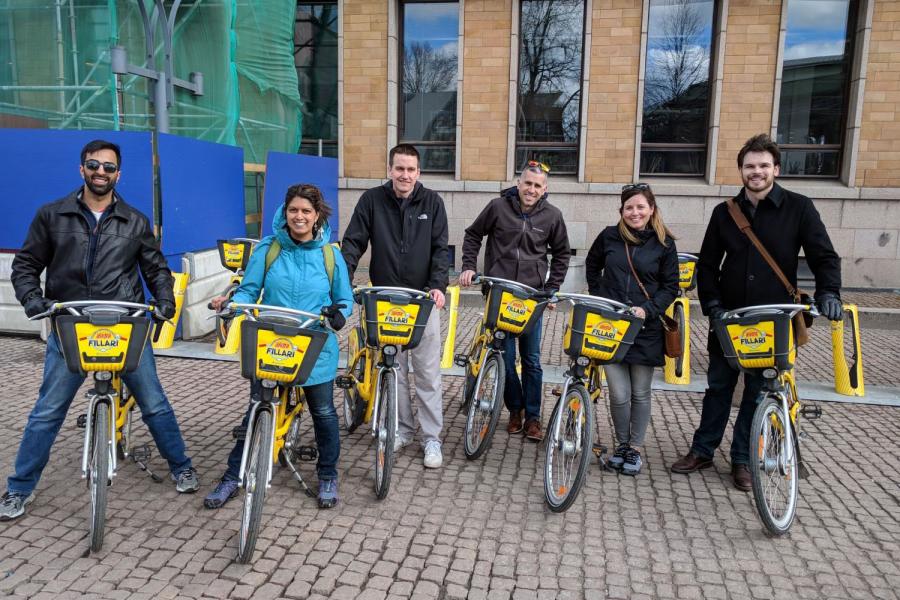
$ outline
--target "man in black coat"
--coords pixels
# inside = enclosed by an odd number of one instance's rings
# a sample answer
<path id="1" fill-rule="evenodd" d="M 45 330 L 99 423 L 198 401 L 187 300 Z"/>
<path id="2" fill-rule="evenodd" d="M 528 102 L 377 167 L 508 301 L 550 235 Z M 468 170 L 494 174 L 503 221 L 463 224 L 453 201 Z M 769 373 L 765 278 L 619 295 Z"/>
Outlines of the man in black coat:
<path id="1" fill-rule="evenodd" d="M 465 232 L 460 285 L 469 286 L 475 274 L 477 260 L 483 237 L 488 237 L 484 262 L 486 275 L 516 281 L 540 290 L 557 291 L 563 283 L 571 255 L 566 228 L 561 211 L 547 200 L 548 175 L 540 163 L 532 162 L 523 171 L 516 186 L 505 190 L 488 204 Z M 518 337 L 522 375 L 521 382 L 516 371 L 516 338 L 509 336 L 506 341 L 504 356 L 506 370 L 504 400 L 510 415 L 507 431 L 512 434 L 524 431 L 527 438 L 539 442 L 543 437 L 541 429 L 542 369 L 540 362 L 541 323 L 536 323 L 530 332 Z M 548 274 L 548 250 L 551 255 Z"/>
<path id="2" fill-rule="evenodd" d="M 41 206 L 31 224 L 22 247 L 13 260 L 11 279 L 17 296 L 29 318 L 46 311 L 56 302 L 83 300 L 114 300 L 144 303 L 141 274 L 154 297 L 159 311 L 166 319 L 175 315 L 173 277 L 153 235 L 146 217 L 125 202 L 113 189 L 120 178 L 121 153 L 117 144 L 95 139 L 82 149 L 80 170 L 84 183 L 80 188 L 60 200 Z M 68 371 L 56 334 L 52 332 L 48 338 L 42 384 L 37 401 L 28 419 L 15 463 L 15 473 L 9 477 L 7 491 L 0 500 L 0 520 L 11 520 L 23 515 L 49 457 L 52 445 L 84 376 Z M 168 465 L 178 492 L 195 492 L 200 486 L 189 457 L 173 410 L 158 380 L 153 353 L 148 342 L 136 371 L 122 375 L 123 381 L 134 394 L 144 421 Z M 41 290 L 40 275 L 46 270 L 45 289 Z"/>
<path id="3" fill-rule="evenodd" d="M 764 133 L 748 140 L 738 154 L 738 163 L 744 188 L 734 199 L 751 224 L 753 231 L 792 284 L 796 288 L 798 256 L 801 247 L 816 280 L 815 298 L 821 313 L 832 321 L 842 319 L 840 260 L 817 211 L 809 198 L 784 189 L 774 182 L 780 171 L 780 152 L 777 145 Z M 725 311 L 750 305 L 794 303 L 787 289 L 746 236 L 738 229 L 725 203 L 715 207 L 703 241 L 697 267 L 699 296 L 703 312 L 711 321 L 720 318 Z M 711 329 L 708 339 L 709 356 L 708 387 L 704 397 L 700 424 L 694 435 L 690 452 L 671 466 L 674 473 L 688 473 L 711 466 L 713 453 L 722 440 L 730 412 L 732 397 L 739 373 L 730 367 L 724 356 L 715 333 Z M 732 478 L 736 489 L 749 492 L 751 485 L 749 465 L 750 426 L 762 382 L 761 377 L 745 375 L 743 397 L 735 424 L 731 448 Z"/>

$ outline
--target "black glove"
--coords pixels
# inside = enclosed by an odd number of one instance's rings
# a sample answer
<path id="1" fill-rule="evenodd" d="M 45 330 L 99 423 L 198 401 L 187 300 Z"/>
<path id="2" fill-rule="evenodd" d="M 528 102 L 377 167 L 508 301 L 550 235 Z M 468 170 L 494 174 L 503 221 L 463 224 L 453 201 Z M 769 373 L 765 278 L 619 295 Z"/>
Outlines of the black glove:
<path id="1" fill-rule="evenodd" d="M 165 300 L 157 301 L 156 308 L 156 313 L 162 317 L 166 319 L 172 319 L 175 315 L 176 311 L 176 307 L 174 303 Z"/>
<path id="2" fill-rule="evenodd" d="M 51 308 L 55 301 L 47 299 L 39 295 L 35 295 L 24 302 L 24 308 L 26 315 L 30 318 L 42 313 Z"/>
<path id="3" fill-rule="evenodd" d="M 707 308 L 707 315 L 710 321 L 722 319 L 722 317 L 726 312 L 717 301 L 715 304 L 710 304 Z"/>
<path id="4" fill-rule="evenodd" d="M 346 323 L 346 319 L 340 310 L 347 307 L 343 304 L 333 304 L 331 305 L 322 307 L 321 314 L 327 318 L 331 328 L 337 331 L 343 328 Z"/>
<path id="5" fill-rule="evenodd" d="M 841 301 L 833 294 L 823 294 L 817 302 L 820 314 L 832 321 L 839 321 L 843 319 L 843 309 Z"/>

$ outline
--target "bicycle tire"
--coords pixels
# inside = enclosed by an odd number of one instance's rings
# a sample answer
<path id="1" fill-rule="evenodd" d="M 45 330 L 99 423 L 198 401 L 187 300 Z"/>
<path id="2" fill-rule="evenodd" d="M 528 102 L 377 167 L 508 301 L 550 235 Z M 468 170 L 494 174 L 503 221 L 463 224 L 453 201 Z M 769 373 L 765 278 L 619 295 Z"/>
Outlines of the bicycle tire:
<path id="1" fill-rule="evenodd" d="M 244 501 L 238 543 L 237 563 L 247 564 L 251 559 L 254 552 L 259 530 L 265 499 L 270 459 L 269 442 L 272 435 L 272 412 L 265 409 L 256 412 L 247 464 L 244 475 L 245 487 Z"/>
<path id="2" fill-rule="evenodd" d="M 491 352 L 482 368 L 480 375 L 480 382 L 469 404 L 464 433 L 464 453 L 468 459 L 475 460 L 484 454 L 490 447 L 498 424 L 503 403 L 503 397 L 505 382 L 505 369 L 499 353 Z M 485 392 L 491 401 L 486 406 L 481 400 Z M 484 383 L 489 380 L 486 390 Z"/>
<path id="3" fill-rule="evenodd" d="M 544 491 L 546 504 L 552 512 L 563 512 L 573 504 L 582 488 L 593 451 L 593 406 L 588 393 L 583 384 L 577 383 L 569 386 L 565 397 L 560 399 L 555 405 L 547 431 L 545 461 Z M 577 437 L 579 428 L 581 440 L 579 448 Z"/>
<path id="4" fill-rule="evenodd" d="M 353 433 L 364 420 L 366 407 L 359 395 L 358 391 L 355 387 L 351 389 L 345 389 L 342 413 L 345 428 L 348 433 Z M 359 351 L 362 332 L 361 327 L 354 327 L 348 337 L 348 361 L 352 359 Z M 361 360 L 357 362 L 352 374 L 357 381 L 361 381 L 364 377 L 365 361 Z"/>
<path id="5" fill-rule="evenodd" d="M 94 408 L 92 432 L 89 480 L 91 498 L 90 547 L 91 552 L 97 552 L 101 549 L 104 537 L 106 506 L 107 508 L 109 480 L 110 417 L 110 406 L 105 402 L 98 402 Z"/>
<path id="6" fill-rule="evenodd" d="M 299 470 L 298 463 L 298 455 L 297 448 L 299 448 L 301 439 L 300 430 L 302 411 L 292 417 L 284 437 L 284 445 L 278 455 L 279 464 L 283 467 L 288 467 L 288 462 L 295 470 Z"/>
<path id="7" fill-rule="evenodd" d="M 134 405 L 132 405 L 126 414 L 125 422 L 121 431 L 121 439 L 116 444 L 117 456 L 119 460 L 125 460 L 130 456 L 131 450 L 131 439 L 133 420 Z M 119 406 L 126 404 L 130 397 L 130 392 L 123 382 L 122 387 L 121 397 L 119 401 Z"/>
<path id="8" fill-rule="evenodd" d="M 377 499 L 382 499 L 386 497 L 389 491 L 392 471 L 395 457 L 394 446 L 397 407 L 395 401 L 396 375 L 392 370 L 388 369 L 383 372 L 381 384 L 379 388 L 378 417 L 376 425 L 375 480 L 375 491 Z"/>
<path id="9" fill-rule="evenodd" d="M 683 351 L 682 356 L 675 358 L 675 376 L 679 378 L 683 376 L 685 361 L 686 363 L 686 325 L 685 321 L 684 308 L 681 302 L 675 302 L 673 310 L 673 318 L 678 324 L 680 339 L 680 344 Z"/>
<path id="10" fill-rule="evenodd" d="M 799 469 L 796 447 L 792 445 L 785 455 L 786 445 L 782 443 L 786 427 L 793 427 L 784 414 L 780 401 L 771 395 L 762 394 L 751 423 L 751 451 L 755 451 L 755 458 L 751 460 L 750 470 L 754 503 L 765 528 L 772 536 L 782 536 L 788 532 L 795 517 L 798 497 L 798 485 Z"/>

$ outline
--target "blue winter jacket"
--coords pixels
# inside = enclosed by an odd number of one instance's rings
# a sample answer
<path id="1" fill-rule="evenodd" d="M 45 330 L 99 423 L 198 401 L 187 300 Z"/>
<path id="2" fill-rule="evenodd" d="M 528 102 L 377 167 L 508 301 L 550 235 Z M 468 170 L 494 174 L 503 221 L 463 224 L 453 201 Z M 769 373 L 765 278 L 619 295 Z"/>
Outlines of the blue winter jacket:
<path id="1" fill-rule="evenodd" d="M 353 307 L 352 290 L 345 261 L 338 250 L 334 251 L 335 265 L 333 276 L 333 286 L 329 285 L 322 248 L 330 238 L 330 227 L 326 222 L 314 240 L 297 244 L 289 235 L 285 227 L 286 221 L 282 210 L 278 210 L 273 220 L 275 235 L 266 237 L 257 244 L 251 256 L 242 281 L 233 298 L 236 303 L 256 303 L 262 290 L 261 303 L 317 313 L 324 307 L 336 302 L 345 306 L 341 311 L 347 319 L 351 316 Z M 336 335 L 329 330 L 328 338 L 317 362 L 304 385 L 317 385 L 334 379 L 338 365 L 339 346 Z M 274 237 L 281 243 L 281 252 L 265 273 L 265 258 Z"/>

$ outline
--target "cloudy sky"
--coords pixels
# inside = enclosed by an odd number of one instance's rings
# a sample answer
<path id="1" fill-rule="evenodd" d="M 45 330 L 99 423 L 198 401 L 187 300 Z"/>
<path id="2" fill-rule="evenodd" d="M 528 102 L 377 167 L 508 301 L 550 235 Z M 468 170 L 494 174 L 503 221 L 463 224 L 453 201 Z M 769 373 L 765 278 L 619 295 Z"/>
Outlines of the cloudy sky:
<path id="1" fill-rule="evenodd" d="M 785 60 L 790 60 L 839 55 L 844 52 L 848 13 L 849 0 L 789 0 L 787 32 L 785 50 Z"/>

